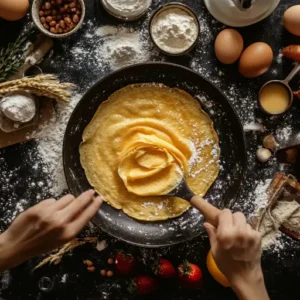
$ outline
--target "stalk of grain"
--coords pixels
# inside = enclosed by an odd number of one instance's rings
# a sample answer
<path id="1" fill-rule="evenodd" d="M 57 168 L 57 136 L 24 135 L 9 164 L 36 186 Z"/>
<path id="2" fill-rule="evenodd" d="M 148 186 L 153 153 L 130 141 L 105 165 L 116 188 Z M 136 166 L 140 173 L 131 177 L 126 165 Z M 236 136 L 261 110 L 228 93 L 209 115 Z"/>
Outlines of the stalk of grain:
<path id="1" fill-rule="evenodd" d="M 40 96 L 48 97 L 49 98 L 54 99 L 60 102 L 69 102 L 72 94 L 72 89 L 76 86 L 70 83 L 60 83 L 55 75 L 45 74 L 47 75 L 39 75 L 35 77 L 25 77 L 21 79 L 14 80 L 6 82 L 0 84 L 0 97 L 2 97 L 6 94 L 10 92 L 17 91 L 26 91 L 33 94 Z"/>

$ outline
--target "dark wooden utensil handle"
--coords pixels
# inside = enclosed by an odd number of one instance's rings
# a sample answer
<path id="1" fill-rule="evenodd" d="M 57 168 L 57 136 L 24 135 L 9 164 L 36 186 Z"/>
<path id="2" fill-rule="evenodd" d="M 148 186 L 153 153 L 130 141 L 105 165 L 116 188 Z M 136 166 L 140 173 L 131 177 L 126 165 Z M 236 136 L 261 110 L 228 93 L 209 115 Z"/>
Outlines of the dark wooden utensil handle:
<path id="1" fill-rule="evenodd" d="M 215 226 L 218 226 L 218 216 L 221 211 L 217 208 L 211 204 L 205 201 L 202 197 L 198 196 L 194 196 L 191 200 L 190 202 L 192 206 L 199 210 L 204 216 L 206 221 L 207 222 Z"/>

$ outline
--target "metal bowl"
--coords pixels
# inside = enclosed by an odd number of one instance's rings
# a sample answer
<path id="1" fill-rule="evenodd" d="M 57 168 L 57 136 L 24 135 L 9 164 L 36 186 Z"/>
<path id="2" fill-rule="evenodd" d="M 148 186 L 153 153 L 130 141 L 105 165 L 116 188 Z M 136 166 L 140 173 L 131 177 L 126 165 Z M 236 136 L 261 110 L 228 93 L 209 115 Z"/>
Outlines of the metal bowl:
<path id="1" fill-rule="evenodd" d="M 67 37 L 71 35 L 77 31 L 81 26 L 83 22 L 85 15 L 85 5 L 84 0 L 78 0 L 81 6 L 82 11 L 81 13 L 81 17 L 79 21 L 75 27 L 70 31 L 66 33 L 61 33 L 55 34 L 44 28 L 40 20 L 39 14 L 40 8 L 42 4 L 46 0 L 33 0 L 31 11 L 33 21 L 40 31 L 46 35 L 52 38 L 62 38 Z"/>
<path id="2" fill-rule="evenodd" d="M 272 80 L 270 81 L 269 81 L 262 86 L 259 92 L 258 101 L 258 105 L 259 107 L 265 114 L 273 116 L 280 116 L 284 114 L 290 109 L 292 105 L 294 100 L 294 96 L 292 91 L 290 87 L 286 81 L 284 80 Z M 285 110 L 283 112 L 277 113 L 272 113 L 266 110 L 262 105 L 260 96 L 264 88 L 270 84 L 281 84 L 286 89 L 289 94 L 289 103 Z"/>
<path id="3" fill-rule="evenodd" d="M 149 34 L 152 41 L 155 46 L 163 53 L 170 56 L 179 56 L 184 55 L 190 52 L 196 45 L 198 41 L 200 34 L 200 23 L 198 18 L 195 12 L 188 6 L 184 4 L 177 2 L 173 2 L 166 4 L 157 9 L 151 16 L 149 22 Z M 197 36 L 195 40 L 191 46 L 185 50 L 181 52 L 174 53 L 168 52 L 161 48 L 156 42 L 153 36 L 152 35 L 152 31 L 151 29 L 153 20 L 162 12 L 171 8 L 178 8 L 186 12 L 191 16 L 192 16 L 196 23 L 197 24 L 198 32 Z"/>

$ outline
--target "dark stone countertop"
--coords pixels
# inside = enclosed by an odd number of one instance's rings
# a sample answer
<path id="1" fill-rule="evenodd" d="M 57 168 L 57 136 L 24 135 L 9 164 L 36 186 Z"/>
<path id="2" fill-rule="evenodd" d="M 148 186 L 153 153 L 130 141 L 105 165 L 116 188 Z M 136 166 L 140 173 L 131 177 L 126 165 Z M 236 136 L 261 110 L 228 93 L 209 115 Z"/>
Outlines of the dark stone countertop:
<path id="1" fill-rule="evenodd" d="M 235 299 L 234 294 L 228 289 L 224 289 L 211 278 L 205 266 L 205 259 L 209 246 L 207 236 L 202 236 L 180 245 L 162 249 L 144 249 L 130 246 L 115 240 L 96 230 L 86 229 L 84 235 L 96 235 L 107 240 L 109 247 L 100 253 L 92 245 L 84 246 L 75 250 L 72 255 L 68 255 L 58 266 L 46 266 L 32 273 L 33 268 L 41 259 L 36 258 L 9 272 L 2 274 L 0 285 L 2 299 L 129 299 L 123 279 L 103 279 L 98 273 L 87 273 L 82 263 L 82 259 L 92 259 L 100 270 L 115 248 L 127 248 L 148 264 L 156 256 L 163 255 L 171 260 L 177 265 L 185 258 L 200 265 L 204 273 L 204 285 L 201 291 L 187 291 L 179 287 L 176 283 L 167 284 L 157 293 L 147 299 Z M 298 4 L 298 0 L 284 0 L 270 17 L 259 23 L 239 30 L 243 35 L 246 46 L 253 42 L 260 41 L 268 42 L 273 49 L 275 58 L 269 72 L 256 79 L 248 80 L 238 75 L 237 65 L 223 66 L 214 58 L 213 41 L 217 34 L 225 26 L 213 20 L 207 11 L 202 1 L 187 0 L 181 1 L 193 7 L 199 17 L 202 28 L 202 39 L 192 53 L 180 58 L 168 58 L 158 54 L 154 55 L 151 60 L 166 60 L 190 67 L 206 77 L 222 89 L 236 109 L 244 124 L 260 119 L 268 132 L 274 132 L 290 125 L 294 134 L 300 131 L 299 104 L 296 100 L 292 109 L 282 117 L 270 118 L 263 116 L 256 108 L 257 93 L 261 85 L 269 79 L 284 78 L 293 67 L 291 61 L 279 58 L 278 54 L 284 46 L 300 43 L 300 38 L 293 36 L 284 30 L 281 19 L 284 12 L 291 5 Z M 41 166 L 34 170 L 32 166 L 37 159 L 35 140 L 0 150 L 0 184 L 1 188 L 0 201 L 0 226 L 2 230 L 8 226 L 7 215 L 20 199 L 26 199 L 28 207 L 36 203 L 38 194 L 45 198 L 53 195 L 39 185 L 29 186 L 29 182 L 39 180 L 49 176 Z M 88 64 L 84 65 L 68 65 L 72 57 L 70 53 L 77 40 L 85 41 L 85 31 L 89 26 L 116 25 L 121 23 L 107 15 L 96 0 L 85 1 L 87 8 L 86 21 L 91 20 L 90 24 L 85 23 L 82 29 L 69 38 L 55 41 L 53 57 L 43 60 L 42 67 L 44 71 L 59 74 L 61 79 L 76 83 L 79 87 L 80 93 L 84 93 L 96 80 L 111 71 L 109 67 L 97 68 Z M 265 252 L 263 256 L 263 266 L 267 286 L 271 299 L 300 299 L 300 294 L 297 285 L 300 278 L 300 247 L 298 242 L 286 237 L 281 237 L 285 249 Z M 248 171 L 243 184 L 243 191 L 236 208 L 248 213 L 253 209 L 253 193 L 258 183 L 273 176 L 279 165 L 273 160 L 267 164 L 263 165 L 256 161 L 254 153 L 262 138 L 263 133 L 246 133 L 248 156 Z M 4 45 L 15 38 L 25 21 L 11 23 L 0 20 L 0 44 Z M 146 28 L 149 15 L 145 18 L 128 26 L 141 29 Z M 49 278 L 54 287 L 44 290 L 45 277 Z M 168 1 L 153 0 L 152 9 Z M 299 89 L 299 81 L 296 77 L 291 84 L 294 89 Z M 66 67 L 62 67 L 64 61 Z"/>

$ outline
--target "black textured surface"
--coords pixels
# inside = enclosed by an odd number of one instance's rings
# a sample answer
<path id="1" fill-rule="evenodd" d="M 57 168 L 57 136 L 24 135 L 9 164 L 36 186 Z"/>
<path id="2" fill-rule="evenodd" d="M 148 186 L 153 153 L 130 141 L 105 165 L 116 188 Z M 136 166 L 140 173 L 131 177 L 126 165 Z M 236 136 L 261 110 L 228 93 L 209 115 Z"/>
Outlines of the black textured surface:
<path id="1" fill-rule="evenodd" d="M 100 254 L 93 248 L 89 246 L 77 249 L 72 256 L 67 256 L 59 266 L 45 267 L 33 273 L 32 268 L 41 259 L 37 258 L 19 267 L 2 277 L 1 299 L 128 299 L 123 280 L 103 279 L 97 274 L 87 273 L 82 264 L 82 259 L 92 258 L 100 269 L 114 249 L 127 247 L 148 262 L 157 255 L 164 255 L 176 264 L 186 258 L 200 265 L 204 273 L 204 288 L 200 291 L 187 291 L 180 288 L 177 284 L 165 285 L 158 294 L 148 299 L 236 299 L 230 289 L 224 289 L 211 279 L 205 267 L 205 257 L 209 247 L 208 240 L 204 235 L 193 240 L 176 246 L 157 250 L 147 250 L 135 247 L 131 247 L 107 237 L 109 248 Z M 192 53 L 182 58 L 165 58 L 165 60 L 188 66 L 196 56 L 199 62 L 193 68 L 209 79 L 215 82 L 228 97 L 236 109 L 242 122 L 247 122 L 249 114 L 262 119 L 268 131 L 273 131 L 286 125 L 292 125 L 294 133 L 298 133 L 300 128 L 300 106 L 297 101 L 287 114 L 276 119 L 265 117 L 256 109 L 253 113 L 252 105 L 257 99 L 257 93 L 261 85 L 270 79 L 284 78 L 292 68 L 292 63 L 284 58 L 281 62 L 274 60 L 270 72 L 258 78 L 251 80 L 244 79 L 239 76 L 236 65 L 224 66 L 217 62 L 213 50 L 213 39 L 224 26 L 214 21 L 208 14 L 202 1 L 187 0 L 182 2 L 192 6 L 201 19 L 205 17 L 213 37 L 208 44 L 203 39 Z M 35 151 L 35 141 L 14 146 L 0 151 L 0 163 L 1 173 L 11 169 L 15 171 L 8 181 L 16 183 L 14 189 L 8 188 L 6 180 L 1 175 L 0 214 L 4 217 L 0 221 L 1 228 L 5 229 L 7 225 L 4 219 L 7 210 L 11 208 L 7 200 L 13 196 L 14 199 L 27 199 L 31 205 L 37 202 L 36 195 L 43 192 L 43 187 L 29 187 L 28 178 L 37 180 L 48 176 L 41 167 L 33 171 L 32 166 L 37 158 Z M 284 242 L 288 243 L 284 250 L 277 252 L 266 252 L 263 257 L 263 266 L 268 290 L 272 300 L 300 299 L 298 284 L 300 277 L 300 270 L 299 266 L 300 250 L 299 244 L 286 237 Z M 79 85 L 82 93 L 97 80 L 107 74 L 110 70 L 106 68 L 96 69 L 88 65 L 83 68 L 77 67 L 61 67 L 61 61 L 72 59 L 68 50 L 78 39 L 82 39 L 85 26 L 70 38 L 55 42 L 54 54 L 51 59 L 45 59 L 43 63 L 44 71 L 59 74 L 61 79 L 71 81 Z M 299 4 L 298 0 L 283 0 L 271 16 L 258 24 L 238 30 L 243 34 L 246 46 L 253 42 L 264 41 L 270 44 L 276 56 L 284 46 L 300 43 L 300 39 L 291 35 L 284 30 L 281 19 L 285 9 L 294 4 Z M 239 201 L 239 207 L 243 209 L 248 194 L 254 190 L 256 180 L 271 177 L 278 168 L 274 161 L 264 166 L 255 160 L 253 154 L 261 142 L 262 134 L 247 133 L 247 149 L 250 153 L 247 174 L 244 180 L 242 196 Z M 86 20 L 91 19 L 98 25 L 105 24 L 115 25 L 119 23 L 104 12 L 97 0 L 88 0 Z M 0 21 L 1 44 L 14 39 L 23 22 L 12 23 Z M 51 278 L 54 287 L 47 292 L 39 287 L 43 277 Z M 152 10 L 169 1 L 159 1 L 153 0 Z M 299 76 L 291 84 L 294 90 L 299 88 Z M 146 26 L 145 19 L 135 23 L 136 28 Z M 68 274 L 65 283 L 60 282 L 64 274 Z M 219 71 L 226 75 L 219 78 Z M 98 233 L 105 238 L 106 234 Z"/>

